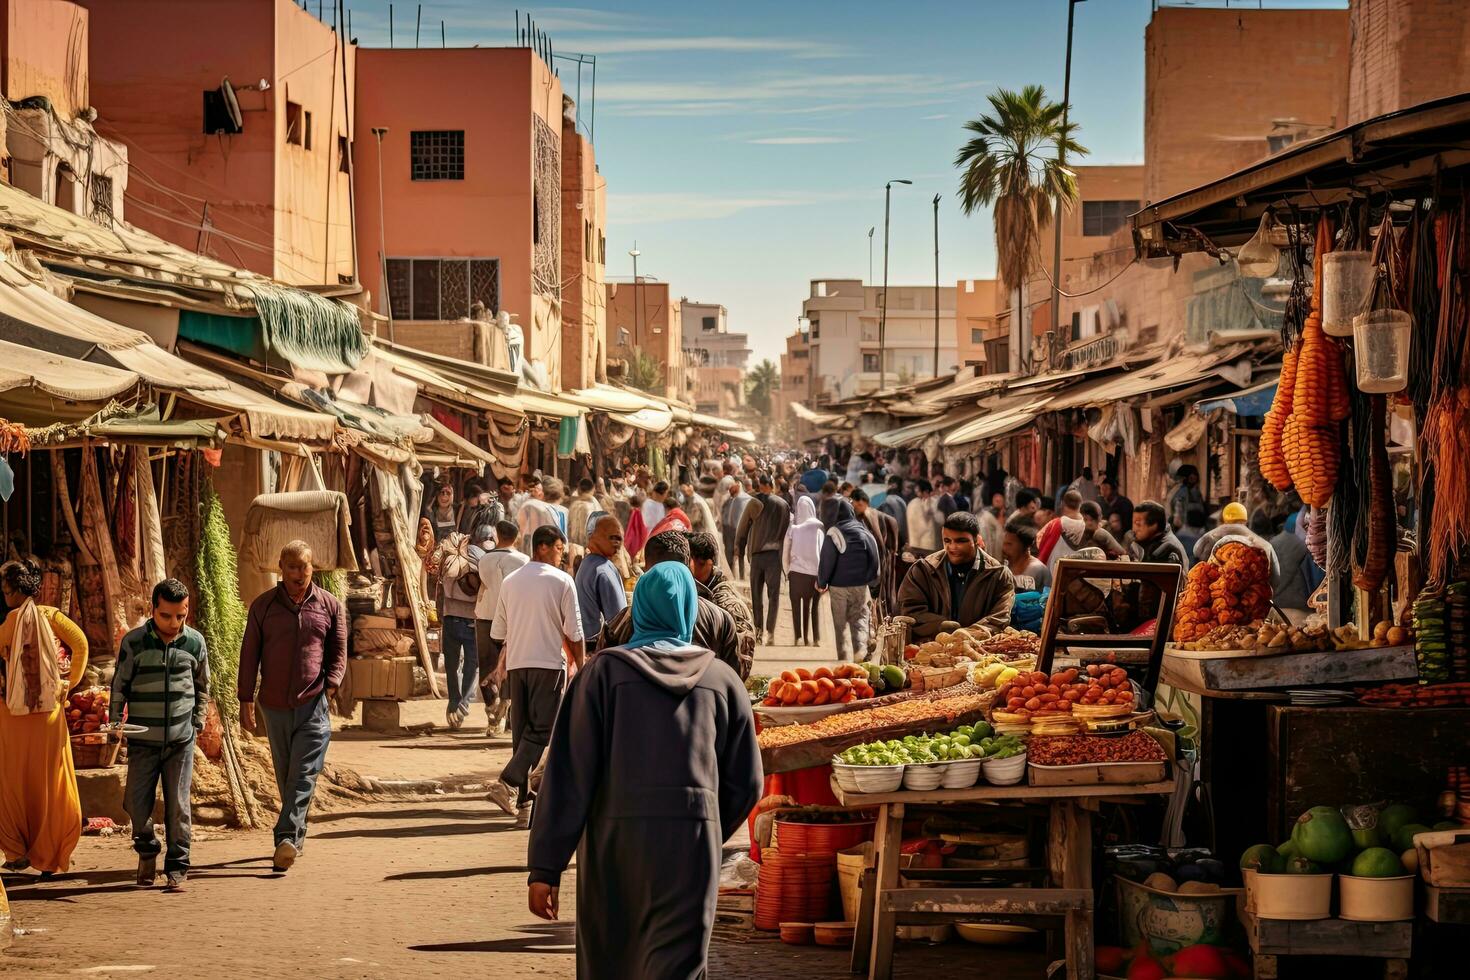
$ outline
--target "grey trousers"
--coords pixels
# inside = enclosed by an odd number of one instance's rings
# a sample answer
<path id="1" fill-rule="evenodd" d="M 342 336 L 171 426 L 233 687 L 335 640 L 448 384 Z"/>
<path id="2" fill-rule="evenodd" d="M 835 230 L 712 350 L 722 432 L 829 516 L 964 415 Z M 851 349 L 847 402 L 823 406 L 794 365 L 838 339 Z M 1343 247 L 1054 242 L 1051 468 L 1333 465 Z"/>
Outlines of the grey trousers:
<path id="1" fill-rule="evenodd" d="M 518 789 L 518 805 L 523 806 L 533 798 L 529 786 L 531 773 L 540 763 L 549 743 L 567 681 L 566 670 L 539 668 L 509 669 L 503 696 L 510 698 L 510 725 L 513 749 L 513 755 L 501 774 L 501 781 Z"/>
<path id="2" fill-rule="evenodd" d="M 774 632 L 778 612 L 782 575 L 781 552 L 777 550 L 755 552 L 751 559 L 750 574 L 750 591 L 754 622 L 758 631 L 763 628 L 768 633 Z"/>
<path id="3" fill-rule="evenodd" d="M 838 656 L 843 661 L 853 659 L 854 650 L 859 657 L 866 655 L 871 612 L 870 595 L 867 586 L 853 586 L 845 587 L 833 586 L 828 589 Z"/>
<path id="4" fill-rule="evenodd" d="M 331 734 L 327 700 L 324 693 L 313 701 L 291 710 L 260 709 L 264 717 L 281 804 L 280 814 L 274 828 L 275 844 L 288 840 L 300 850 L 306 836 L 307 818 L 318 776 L 323 768 Z"/>
<path id="5" fill-rule="evenodd" d="M 164 746 L 135 741 L 129 743 L 125 803 L 131 821 L 134 850 L 142 857 L 157 856 L 162 848 L 156 835 L 153 817 L 158 786 L 162 782 L 167 849 L 164 862 L 164 872 L 188 871 L 192 836 L 191 793 L 194 741 L 191 737 L 187 742 Z"/>

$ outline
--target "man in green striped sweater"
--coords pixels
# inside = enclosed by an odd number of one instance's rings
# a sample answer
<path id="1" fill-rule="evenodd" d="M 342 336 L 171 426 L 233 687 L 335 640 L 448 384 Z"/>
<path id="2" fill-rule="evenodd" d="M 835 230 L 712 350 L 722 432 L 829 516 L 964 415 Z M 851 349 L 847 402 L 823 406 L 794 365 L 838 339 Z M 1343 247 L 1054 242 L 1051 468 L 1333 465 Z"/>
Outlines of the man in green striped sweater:
<path id="1" fill-rule="evenodd" d="M 121 718 L 125 707 L 129 724 L 145 726 L 146 731 L 129 737 L 125 804 L 131 819 L 134 847 L 139 855 L 137 885 L 152 886 L 157 874 L 157 858 L 161 848 L 154 829 L 153 816 L 158 784 L 162 781 L 167 845 L 164 866 L 168 891 L 182 891 L 187 877 L 191 836 L 191 787 L 195 736 L 204 723 L 209 683 L 208 659 L 204 637 L 186 624 L 189 612 L 189 593 L 184 583 L 172 578 L 157 583 L 152 594 L 152 618 L 126 634 L 121 642 L 114 675 L 110 705 L 113 719 Z"/>

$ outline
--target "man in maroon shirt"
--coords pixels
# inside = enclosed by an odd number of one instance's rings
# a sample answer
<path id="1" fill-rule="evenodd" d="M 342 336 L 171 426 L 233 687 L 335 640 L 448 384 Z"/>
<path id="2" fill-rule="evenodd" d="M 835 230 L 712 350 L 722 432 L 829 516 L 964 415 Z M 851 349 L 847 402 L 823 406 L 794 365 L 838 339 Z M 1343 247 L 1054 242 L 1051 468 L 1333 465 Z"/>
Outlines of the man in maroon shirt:
<path id="1" fill-rule="evenodd" d="M 256 730 L 255 701 L 261 705 L 281 802 L 280 814 L 274 828 L 273 869 L 281 874 L 290 868 L 303 848 L 308 814 L 317 778 L 323 767 L 331 732 L 327 702 L 342 681 L 346 668 L 348 622 L 346 613 L 337 598 L 312 583 L 312 553 L 308 543 L 298 540 L 287 543 L 280 554 L 281 584 L 257 597 L 250 607 L 241 651 L 238 690 L 243 726 Z"/>

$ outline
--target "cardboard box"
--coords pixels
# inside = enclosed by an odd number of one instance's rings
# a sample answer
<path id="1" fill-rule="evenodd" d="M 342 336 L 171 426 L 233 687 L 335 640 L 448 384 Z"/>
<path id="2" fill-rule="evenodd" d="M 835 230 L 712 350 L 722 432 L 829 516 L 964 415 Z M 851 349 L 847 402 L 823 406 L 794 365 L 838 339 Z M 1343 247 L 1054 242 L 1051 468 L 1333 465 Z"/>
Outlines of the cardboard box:
<path id="1" fill-rule="evenodd" d="M 1426 884 L 1446 888 L 1459 888 L 1470 887 L 1470 831 L 1462 830 L 1443 831 L 1415 834 L 1414 843 L 1418 855 L 1420 874 Z"/>
<path id="2" fill-rule="evenodd" d="M 373 699 L 408 700 L 413 696 L 413 666 L 416 661 L 414 657 L 380 658 L 355 658 L 349 658 L 349 666 L 352 672 L 352 686 L 353 696 L 358 699 Z"/>

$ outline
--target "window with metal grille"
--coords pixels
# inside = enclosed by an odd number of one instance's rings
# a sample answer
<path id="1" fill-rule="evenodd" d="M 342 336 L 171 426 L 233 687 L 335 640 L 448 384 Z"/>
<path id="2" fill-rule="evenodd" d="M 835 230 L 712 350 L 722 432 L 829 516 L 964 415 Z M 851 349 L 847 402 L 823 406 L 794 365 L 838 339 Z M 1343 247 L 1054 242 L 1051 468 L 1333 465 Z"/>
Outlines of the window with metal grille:
<path id="1" fill-rule="evenodd" d="M 446 131 L 410 131 L 411 179 L 415 181 L 448 180 L 464 180 L 464 131 L 460 130 Z"/>
<path id="2" fill-rule="evenodd" d="M 984 341 L 984 329 L 971 327 L 971 343 L 976 344 L 982 344 Z"/>
<path id="3" fill-rule="evenodd" d="M 498 313 L 499 259 L 470 258 L 391 258 L 387 261 L 388 285 L 392 314 L 397 319 L 430 320 L 454 320 L 468 317 L 475 303 L 483 303 L 488 314 Z"/>
<path id="4" fill-rule="evenodd" d="M 93 221 L 110 227 L 114 222 L 113 202 L 113 178 L 93 174 L 91 178 L 90 191 L 90 216 Z"/>
<path id="5" fill-rule="evenodd" d="M 879 359 L 877 354 L 863 353 L 863 365 L 862 370 L 866 373 L 876 373 L 879 369 Z"/>
<path id="6" fill-rule="evenodd" d="M 1088 236 L 1103 236 L 1111 234 L 1126 223 L 1129 216 L 1139 210 L 1140 202 L 1136 200 L 1083 201 L 1083 235 Z"/>

